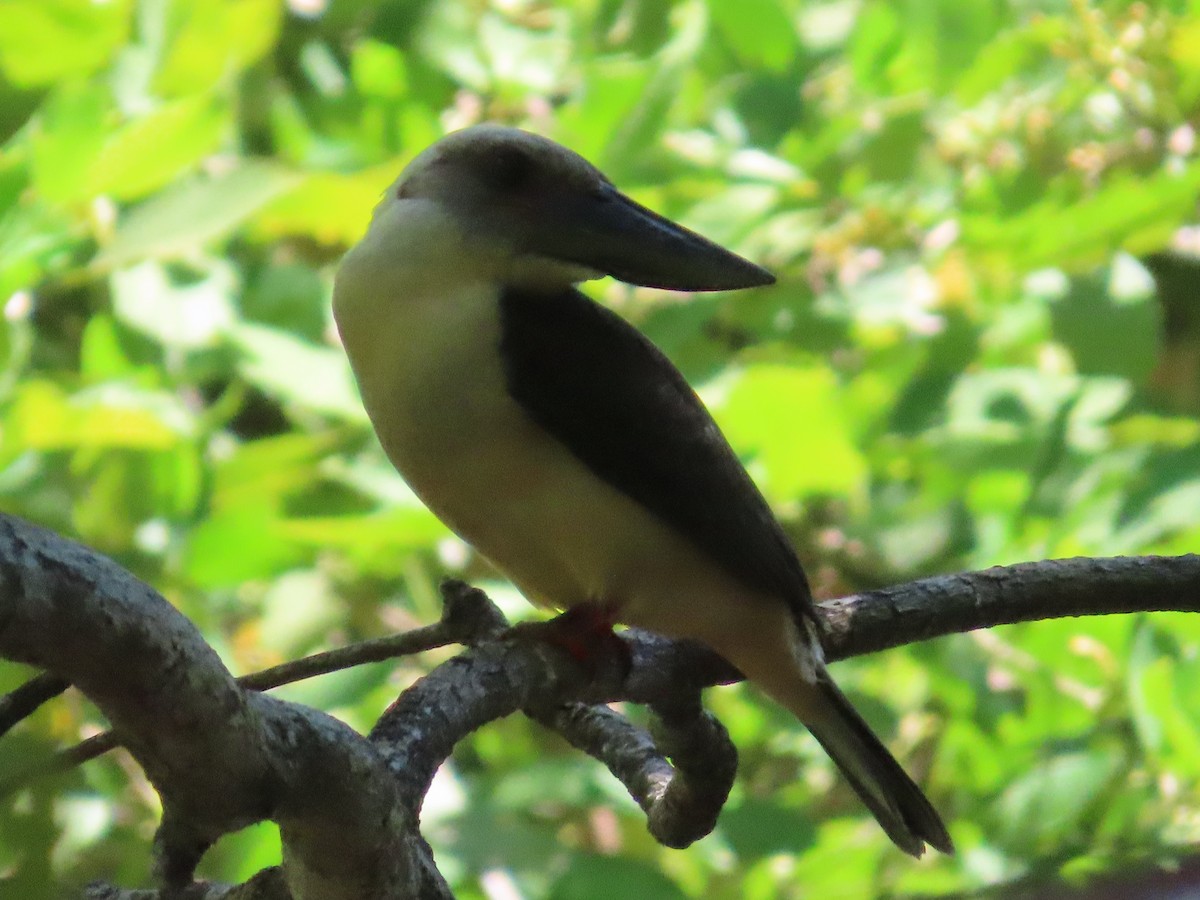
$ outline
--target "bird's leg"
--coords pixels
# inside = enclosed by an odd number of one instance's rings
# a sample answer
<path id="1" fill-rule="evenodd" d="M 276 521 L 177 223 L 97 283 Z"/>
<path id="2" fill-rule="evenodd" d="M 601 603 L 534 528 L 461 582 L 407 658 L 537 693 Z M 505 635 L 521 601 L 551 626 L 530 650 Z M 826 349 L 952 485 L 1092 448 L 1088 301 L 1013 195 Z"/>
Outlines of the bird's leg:
<path id="1" fill-rule="evenodd" d="M 632 660 L 628 645 L 612 630 L 618 619 L 620 604 L 605 600 L 592 600 L 573 605 L 555 618 L 545 622 L 527 623 L 515 627 L 509 632 L 516 636 L 530 636 L 560 648 L 568 654 L 593 677 L 607 660 L 616 660 L 623 679 L 632 667 Z"/>

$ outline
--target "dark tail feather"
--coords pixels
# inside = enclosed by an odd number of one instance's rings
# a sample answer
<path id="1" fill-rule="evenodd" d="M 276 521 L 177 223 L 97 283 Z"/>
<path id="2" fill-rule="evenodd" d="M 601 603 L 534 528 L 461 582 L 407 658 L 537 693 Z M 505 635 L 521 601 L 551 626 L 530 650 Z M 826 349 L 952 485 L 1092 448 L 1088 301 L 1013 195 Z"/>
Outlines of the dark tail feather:
<path id="1" fill-rule="evenodd" d="M 821 671 L 816 685 L 820 694 L 819 710 L 814 710 L 811 701 L 806 705 L 804 721 L 890 838 L 899 848 L 915 857 L 922 856 L 926 843 L 948 855 L 954 852 L 953 843 L 940 817 L 921 791 L 825 672 Z"/>

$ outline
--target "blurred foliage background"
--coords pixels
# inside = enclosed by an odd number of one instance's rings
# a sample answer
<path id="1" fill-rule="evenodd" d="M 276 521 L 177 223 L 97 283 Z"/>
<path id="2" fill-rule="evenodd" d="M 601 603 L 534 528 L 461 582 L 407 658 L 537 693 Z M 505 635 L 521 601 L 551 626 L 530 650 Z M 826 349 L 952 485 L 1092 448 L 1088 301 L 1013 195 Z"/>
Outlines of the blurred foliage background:
<path id="1" fill-rule="evenodd" d="M 436 618 L 436 581 L 447 572 L 482 582 L 516 616 L 528 608 L 417 504 L 375 445 L 329 320 L 329 288 L 339 254 L 362 233 L 375 200 L 408 159 L 447 130 L 487 119 L 527 126 L 581 151 L 638 199 L 775 270 L 777 286 L 744 294 L 688 297 L 600 283 L 589 288 L 649 333 L 697 385 L 789 529 L 822 597 L 941 572 L 1057 556 L 1187 552 L 1200 542 L 1200 157 L 1200 1 L 1036 0 L 589 0 L 560 4 L 520 0 L 0 0 L 0 507 L 86 541 L 150 581 L 193 618 L 237 673 Z M 965 635 L 837 666 L 837 676 L 947 816 L 960 855 L 914 863 L 890 847 L 805 731 L 746 689 L 724 689 L 710 697 L 742 751 L 742 773 L 716 833 L 684 853 L 654 846 L 634 805 L 599 767 L 525 721 L 499 722 L 458 748 L 426 804 L 425 823 L 443 869 L 463 898 L 934 896 L 1049 879 L 1052 893 L 1108 872 L 1175 864 L 1200 836 L 1200 619 L 1160 615 L 1041 623 Z M 144 886 L 157 800 L 133 762 L 118 754 L 0 801 L 0 896 L 37 899 L 97 878 Z M 285 693 L 366 728 L 396 692 L 445 653 L 299 684 Z M 68 694 L 0 743 L 6 771 L 101 728 L 96 711 Z M 261 826 L 225 840 L 204 861 L 205 876 L 238 880 L 277 860 L 277 835 Z M 0 689 L 15 687 L 29 672 L 0 664 Z"/>

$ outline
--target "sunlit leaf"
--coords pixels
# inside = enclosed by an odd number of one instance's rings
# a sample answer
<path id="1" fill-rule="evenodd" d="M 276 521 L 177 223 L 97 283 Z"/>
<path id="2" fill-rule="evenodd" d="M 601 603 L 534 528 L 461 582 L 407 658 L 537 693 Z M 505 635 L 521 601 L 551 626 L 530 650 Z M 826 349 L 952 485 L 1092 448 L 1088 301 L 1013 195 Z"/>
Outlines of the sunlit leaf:
<path id="1" fill-rule="evenodd" d="M 710 0 L 708 8 L 723 37 L 728 40 L 738 57 L 749 66 L 765 68 L 781 72 L 794 62 L 798 49 L 796 30 L 792 20 L 778 0 L 748 0 L 735 4 L 714 0 Z"/>
<path id="2" fill-rule="evenodd" d="M 186 550 L 185 571 L 194 583 L 206 589 L 237 586 L 251 579 L 265 579 L 279 575 L 302 560 L 306 554 L 280 532 L 278 518 L 268 504 L 248 504 L 212 514 L 191 530 Z"/>
<path id="3" fill-rule="evenodd" d="M 12 83 L 25 86 L 42 85 L 91 73 L 105 64 L 128 35 L 130 0 L 112 0 L 100 3 L 89 0 L 5 0 L 0 6 L 0 68 Z"/>
<path id="4" fill-rule="evenodd" d="M 247 160 L 226 172 L 171 188 L 142 203 L 122 219 L 111 242 L 106 245 L 92 263 L 97 270 L 116 268 L 146 259 L 170 259 L 197 252 L 226 235 L 245 220 L 296 183 L 297 176 L 271 163 Z"/>
<path id="5" fill-rule="evenodd" d="M 363 422 L 367 418 L 358 396 L 345 355 L 332 347 L 314 345 L 277 330 L 244 322 L 235 328 L 232 334 L 233 341 L 243 354 L 242 371 L 246 378 L 269 394 L 308 409 L 328 414 L 348 421 Z"/>
<path id="6" fill-rule="evenodd" d="M 167 38 L 165 57 L 156 75 L 157 88 L 170 95 L 182 95 L 209 88 L 232 71 L 238 71 L 266 54 L 276 39 L 283 15 L 283 6 L 274 0 L 226 0 L 220 3 L 211 3 L 204 0 L 182 0 L 175 7 L 169 21 L 172 29 Z"/>
<path id="7" fill-rule="evenodd" d="M 189 419 L 170 396 L 127 388 L 116 384 L 106 385 L 69 397 L 57 386 L 43 381 L 28 381 L 22 384 L 16 396 L 9 418 L 10 431 L 7 438 L 19 445 L 40 450 L 57 450 L 81 448 L 169 449 L 179 442 L 189 430 Z"/>
<path id="8" fill-rule="evenodd" d="M 32 140 L 31 167 L 34 187 L 46 198 L 59 203 L 80 202 L 90 197 L 91 171 L 104 145 L 107 118 L 111 110 L 111 101 L 104 90 L 97 86 L 68 85 L 53 96 L 36 117 Z"/>
<path id="9" fill-rule="evenodd" d="M 749 367 L 736 378 L 724 399 L 714 403 L 714 412 L 734 447 L 747 457 L 763 491 L 776 502 L 784 503 L 813 493 L 852 493 L 859 489 L 866 470 L 864 461 L 853 444 L 838 402 L 838 387 L 828 369 L 758 365 Z"/>
<path id="10" fill-rule="evenodd" d="M 347 246 L 358 240 L 365 231 L 373 209 L 381 199 L 383 192 L 398 175 L 402 166 L 400 161 L 387 163 L 352 175 L 329 173 L 311 175 L 267 204 L 256 217 L 252 227 L 265 241 L 291 235 L 304 235 L 322 243 Z"/>
<path id="11" fill-rule="evenodd" d="M 1068 203 L 1048 198 L 1021 215 L 1000 219 L 978 215 L 965 219 L 963 234 L 966 245 L 980 254 L 1011 254 L 1021 268 L 1028 270 L 1050 265 L 1074 268 L 1100 263 L 1118 249 L 1135 254 L 1161 248 L 1178 225 L 1194 210 L 1194 199 L 1200 187 L 1200 164 L 1178 173 L 1166 170 L 1146 179 L 1114 178 L 1090 196 Z"/>
<path id="12" fill-rule="evenodd" d="M 215 509 L 231 508 L 244 505 L 255 499 L 272 498 L 277 501 L 299 492 L 318 477 L 321 463 L 335 447 L 332 437 L 298 433 L 289 433 L 278 437 L 264 438 L 239 445 L 213 466 L 212 501 Z"/>
<path id="13" fill-rule="evenodd" d="M 153 262 L 145 262 L 113 273 L 112 280 L 115 312 L 121 320 L 166 345 L 184 348 L 211 346 L 234 325 L 235 315 L 230 296 L 234 286 L 230 283 L 231 271 L 218 266 L 203 279 L 186 285 L 173 284 L 162 266 Z"/>
<path id="14" fill-rule="evenodd" d="M 225 113 L 207 97 L 191 97 L 174 102 L 151 114 L 133 121 L 105 143 L 90 173 L 91 191 L 100 194 L 107 193 L 122 199 L 136 198 L 162 186 L 192 166 L 214 149 L 225 128 Z"/>

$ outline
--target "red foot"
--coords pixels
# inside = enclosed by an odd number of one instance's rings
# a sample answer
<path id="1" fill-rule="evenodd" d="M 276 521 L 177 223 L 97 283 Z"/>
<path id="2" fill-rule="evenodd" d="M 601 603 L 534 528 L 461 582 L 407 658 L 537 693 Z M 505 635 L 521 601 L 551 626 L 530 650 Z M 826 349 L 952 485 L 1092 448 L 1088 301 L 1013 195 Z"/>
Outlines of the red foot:
<path id="1" fill-rule="evenodd" d="M 594 676 L 605 661 L 615 659 L 624 677 L 630 670 L 632 663 L 629 647 L 612 629 L 616 621 L 617 609 L 614 605 L 597 602 L 589 602 L 575 605 L 550 621 L 517 626 L 514 631 L 531 635 L 564 650 L 581 666 Z"/>

